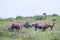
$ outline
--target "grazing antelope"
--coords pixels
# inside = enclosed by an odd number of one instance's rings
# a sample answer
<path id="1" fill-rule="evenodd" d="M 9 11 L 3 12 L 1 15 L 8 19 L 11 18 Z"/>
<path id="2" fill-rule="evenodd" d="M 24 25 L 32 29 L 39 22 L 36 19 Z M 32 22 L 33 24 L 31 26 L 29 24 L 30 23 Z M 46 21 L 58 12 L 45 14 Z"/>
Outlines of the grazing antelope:
<path id="1" fill-rule="evenodd" d="M 35 31 L 38 29 L 36 28 L 43 29 L 43 31 L 46 31 L 44 30 L 50 27 L 52 31 L 53 25 L 54 27 L 55 22 L 52 23 L 45 24 L 47 23 L 39 24 L 40 23 L 31 24 L 35 27 Z"/>
<path id="2" fill-rule="evenodd" d="M 11 25 L 12 26 L 8 27 L 8 31 L 12 31 L 13 32 L 15 28 L 17 32 L 18 31 L 20 30 L 21 31 L 22 30 L 22 26 L 21 23 L 16 22 L 16 23 L 11 24 Z"/>
<path id="3" fill-rule="evenodd" d="M 29 25 L 29 23 L 27 22 L 23 24 L 19 22 L 15 22 L 17 23 L 13 23 L 8 29 L 8 31 L 12 31 L 13 32 L 15 28 L 18 32 L 19 30 L 22 31 L 22 27 L 24 27 L 28 29 L 33 26 Z"/>

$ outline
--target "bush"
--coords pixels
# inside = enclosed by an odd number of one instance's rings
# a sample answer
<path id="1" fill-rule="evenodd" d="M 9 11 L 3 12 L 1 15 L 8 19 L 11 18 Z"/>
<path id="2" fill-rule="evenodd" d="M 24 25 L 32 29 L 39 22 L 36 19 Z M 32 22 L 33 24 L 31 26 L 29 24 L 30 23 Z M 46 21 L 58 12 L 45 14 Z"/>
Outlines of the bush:
<path id="1" fill-rule="evenodd" d="M 56 14 L 52 14 L 52 16 L 59 16 Z"/>
<path id="2" fill-rule="evenodd" d="M 52 21 L 56 21 L 56 19 L 52 19 Z"/>
<path id="3" fill-rule="evenodd" d="M 38 15 L 33 17 L 37 20 L 42 20 L 47 19 L 43 16 L 40 16 Z"/>
<path id="4" fill-rule="evenodd" d="M 3 21 L 2 17 L 1 19 L 0 17 L 0 21 Z"/>

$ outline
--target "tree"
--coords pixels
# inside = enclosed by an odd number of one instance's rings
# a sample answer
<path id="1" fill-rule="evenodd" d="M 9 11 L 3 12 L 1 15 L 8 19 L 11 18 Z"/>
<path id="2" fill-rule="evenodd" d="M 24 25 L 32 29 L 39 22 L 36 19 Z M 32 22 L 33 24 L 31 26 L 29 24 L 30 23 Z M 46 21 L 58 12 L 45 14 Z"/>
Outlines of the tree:
<path id="1" fill-rule="evenodd" d="M 22 17 L 21 16 L 17 16 L 16 19 L 22 19 Z"/>
<path id="2" fill-rule="evenodd" d="M 46 13 L 43 13 L 44 18 L 46 19 L 47 17 Z"/>
<path id="3" fill-rule="evenodd" d="M 47 16 L 46 13 L 44 13 L 42 14 L 46 17 Z"/>

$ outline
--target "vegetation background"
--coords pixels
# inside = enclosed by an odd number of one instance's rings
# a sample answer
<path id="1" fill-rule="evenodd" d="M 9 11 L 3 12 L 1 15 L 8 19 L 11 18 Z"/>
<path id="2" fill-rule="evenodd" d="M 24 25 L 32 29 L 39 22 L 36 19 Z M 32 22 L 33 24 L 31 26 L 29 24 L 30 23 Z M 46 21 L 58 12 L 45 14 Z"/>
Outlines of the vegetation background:
<path id="1" fill-rule="evenodd" d="M 44 15 L 36 15 L 32 17 L 26 17 L 18 16 L 15 18 L 4 18 L 6 19 L 0 18 L 0 40 L 60 40 L 60 16 L 56 14 L 48 15 L 45 13 L 42 14 Z M 11 23 L 15 22 L 19 21 L 17 22 L 22 22 L 29 21 L 30 23 L 31 24 L 37 22 L 42 23 L 42 22 L 46 23 L 50 23 L 54 21 L 55 21 L 55 24 L 52 31 L 51 31 L 49 27 L 45 32 L 41 32 L 43 31 L 41 29 L 38 29 L 36 33 L 34 30 L 34 28 L 31 28 L 28 30 L 24 28 L 23 28 L 22 32 L 16 35 L 15 32 L 7 32 L 6 30 Z M 40 20 L 40 21 L 39 22 L 39 20 Z"/>

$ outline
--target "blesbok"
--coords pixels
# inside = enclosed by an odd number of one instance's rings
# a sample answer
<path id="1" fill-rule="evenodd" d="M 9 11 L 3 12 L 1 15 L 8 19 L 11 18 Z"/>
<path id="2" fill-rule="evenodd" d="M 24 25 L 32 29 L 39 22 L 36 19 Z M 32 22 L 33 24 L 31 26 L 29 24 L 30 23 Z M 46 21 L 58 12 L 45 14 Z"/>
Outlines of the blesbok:
<path id="1" fill-rule="evenodd" d="M 21 23 L 17 22 L 12 24 L 8 27 L 8 31 L 12 31 L 13 32 L 15 28 L 17 32 L 18 31 L 20 30 L 21 31 L 22 30 L 22 26 Z"/>
<path id="2" fill-rule="evenodd" d="M 35 27 L 35 31 L 38 29 L 36 28 L 43 29 L 43 31 L 46 31 L 44 30 L 50 27 L 52 31 L 53 25 L 54 27 L 55 22 L 52 23 L 45 24 L 47 23 L 39 24 L 40 23 L 31 24 Z"/>
<path id="3" fill-rule="evenodd" d="M 18 32 L 19 30 L 22 31 L 22 27 L 24 27 L 28 29 L 31 27 L 33 27 L 28 23 L 30 22 L 25 22 L 24 24 L 20 22 L 16 22 L 12 24 L 8 27 L 8 31 L 12 31 L 13 32 L 15 28 Z"/>

